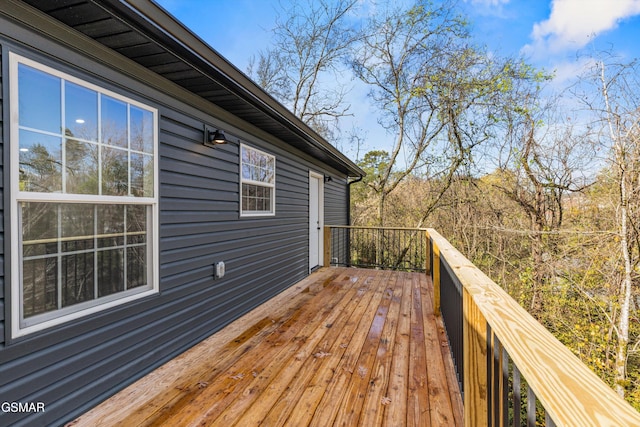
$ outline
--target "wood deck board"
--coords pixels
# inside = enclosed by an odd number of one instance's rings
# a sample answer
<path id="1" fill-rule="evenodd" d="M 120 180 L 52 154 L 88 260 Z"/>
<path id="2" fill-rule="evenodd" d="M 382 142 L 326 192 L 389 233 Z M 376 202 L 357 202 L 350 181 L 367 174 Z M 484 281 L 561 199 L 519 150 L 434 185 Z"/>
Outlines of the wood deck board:
<path id="1" fill-rule="evenodd" d="M 403 281 L 398 279 L 398 275 L 393 275 L 389 283 L 389 287 L 393 292 L 390 298 L 389 309 L 372 370 L 372 375 L 366 395 L 358 424 L 363 427 L 381 425 L 385 409 L 386 401 L 388 398 L 388 387 L 394 346 L 398 323 L 398 318 L 400 310 L 400 304 L 404 290 Z"/>
<path id="2" fill-rule="evenodd" d="M 323 268 L 106 401 L 75 421 L 74 426 L 162 426 L 215 425 L 226 426 L 283 425 L 300 426 L 323 425 L 367 426 L 390 425 L 452 426 L 462 424 L 462 411 L 457 384 L 449 384 L 456 377 L 450 371 L 452 366 L 447 349 L 443 347 L 443 333 L 433 313 L 431 284 L 423 274 L 343 268 Z"/>
<path id="3" fill-rule="evenodd" d="M 392 357 L 388 388 L 385 401 L 384 417 L 382 425 L 391 427 L 405 424 L 407 409 L 407 403 L 410 337 L 410 327 L 411 281 L 404 275 L 402 281 L 403 290 L 398 319 L 398 323 Z"/>
<path id="4" fill-rule="evenodd" d="M 345 355 L 341 358 L 341 362 L 315 413 L 310 426 L 322 426 L 333 421 L 333 425 L 346 426 L 351 426 L 356 424 L 359 417 L 364 389 L 369 380 L 371 367 L 373 363 L 372 350 L 378 344 L 388 309 L 389 298 L 385 298 L 388 275 L 378 275 L 371 283 L 371 288 L 374 292 L 374 297 L 362 317 L 360 323 L 347 348 Z"/>
<path id="5" fill-rule="evenodd" d="M 340 351 L 340 338 L 346 330 L 346 325 L 350 317 L 347 309 L 358 303 L 362 298 L 363 294 L 358 292 L 354 287 L 357 280 L 354 280 L 348 293 L 349 304 L 344 306 L 339 313 L 319 328 L 318 333 L 323 329 L 324 334 L 317 340 L 313 340 L 304 351 L 300 352 L 290 361 L 292 369 L 287 369 L 277 376 L 267 389 L 262 393 L 259 400 L 236 421 L 235 425 L 239 426 L 263 424 L 271 426 L 284 425 L 294 406 L 299 401 L 307 385 L 312 382 L 313 375 L 327 369 L 325 361 L 331 360 L 328 355 L 338 355 Z"/>
<path id="6" fill-rule="evenodd" d="M 427 373 L 429 369 L 427 362 L 427 357 L 425 344 L 425 335 L 423 321 L 423 310 L 420 285 L 415 274 L 412 278 L 411 310 L 410 325 L 411 323 L 410 348 L 409 379 L 408 385 L 407 416 L 406 426 L 431 426 L 430 414 L 431 410 L 430 393 L 422 392 L 428 390 Z M 442 424 L 433 424 L 437 426 Z"/>

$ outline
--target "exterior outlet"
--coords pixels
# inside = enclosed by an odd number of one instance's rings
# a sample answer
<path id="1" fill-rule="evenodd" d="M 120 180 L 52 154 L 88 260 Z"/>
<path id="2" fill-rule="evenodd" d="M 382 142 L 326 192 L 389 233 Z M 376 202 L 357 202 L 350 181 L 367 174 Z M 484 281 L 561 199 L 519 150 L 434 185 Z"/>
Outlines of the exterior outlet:
<path id="1" fill-rule="evenodd" d="M 223 278 L 225 274 L 225 263 L 221 261 L 217 262 L 214 266 L 215 268 L 215 272 L 214 277 L 217 279 Z"/>

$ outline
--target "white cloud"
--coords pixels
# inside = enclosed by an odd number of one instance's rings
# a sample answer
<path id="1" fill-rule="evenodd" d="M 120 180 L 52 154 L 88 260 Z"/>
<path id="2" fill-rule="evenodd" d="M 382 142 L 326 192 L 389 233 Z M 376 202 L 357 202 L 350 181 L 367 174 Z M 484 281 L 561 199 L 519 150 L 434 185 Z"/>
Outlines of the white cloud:
<path id="1" fill-rule="evenodd" d="M 576 81 L 576 78 L 584 73 L 593 66 L 593 59 L 587 57 L 579 58 L 574 61 L 563 61 L 555 64 L 553 71 L 554 73 L 554 78 L 552 82 L 552 86 L 558 89 L 563 89 L 567 87 L 572 83 Z"/>
<path id="2" fill-rule="evenodd" d="M 616 27 L 621 20 L 640 14 L 640 0 L 552 0 L 550 19 L 534 24 L 531 36 L 534 42 L 524 50 L 537 56 L 546 53 L 556 53 L 571 49 L 578 49 L 586 45 L 591 38 Z"/>

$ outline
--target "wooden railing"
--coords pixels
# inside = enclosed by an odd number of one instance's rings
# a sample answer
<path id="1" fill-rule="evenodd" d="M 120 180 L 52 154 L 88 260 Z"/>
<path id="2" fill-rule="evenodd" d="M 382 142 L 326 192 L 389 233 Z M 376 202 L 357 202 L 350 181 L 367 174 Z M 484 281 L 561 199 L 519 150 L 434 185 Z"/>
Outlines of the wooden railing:
<path id="1" fill-rule="evenodd" d="M 605 426 L 640 426 L 640 414 L 619 396 L 502 289 L 474 265 L 433 229 L 419 229 L 416 233 L 425 235 L 428 242 L 423 256 L 426 272 L 432 277 L 434 288 L 434 306 L 437 315 L 441 315 L 446 328 L 464 402 L 464 423 L 466 427 L 499 426 L 564 426 L 568 427 Z M 325 227 L 325 266 L 338 249 L 348 254 L 350 250 L 346 239 L 339 244 L 331 240 L 333 227 Z"/>

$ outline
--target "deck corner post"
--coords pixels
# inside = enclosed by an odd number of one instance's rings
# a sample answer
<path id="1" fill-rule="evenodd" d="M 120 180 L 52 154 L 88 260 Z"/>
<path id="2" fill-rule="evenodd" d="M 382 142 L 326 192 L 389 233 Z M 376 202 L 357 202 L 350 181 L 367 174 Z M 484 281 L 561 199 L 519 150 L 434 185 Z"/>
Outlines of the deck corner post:
<path id="1" fill-rule="evenodd" d="M 323 252 L 324 250 L 323 259 L 323 267 L 329 267 L 331 262 L 331 227 L 327 226 L 324 226 L 323 235 Z"/>
<path id="2" fill-rule="evenodd" d="M 432 275 L 432 252 L 431 245 L 432 245 L 430 237 L 428 230 L 426 231 L 425 232 L 425 271 L 428 277 Z"/>

